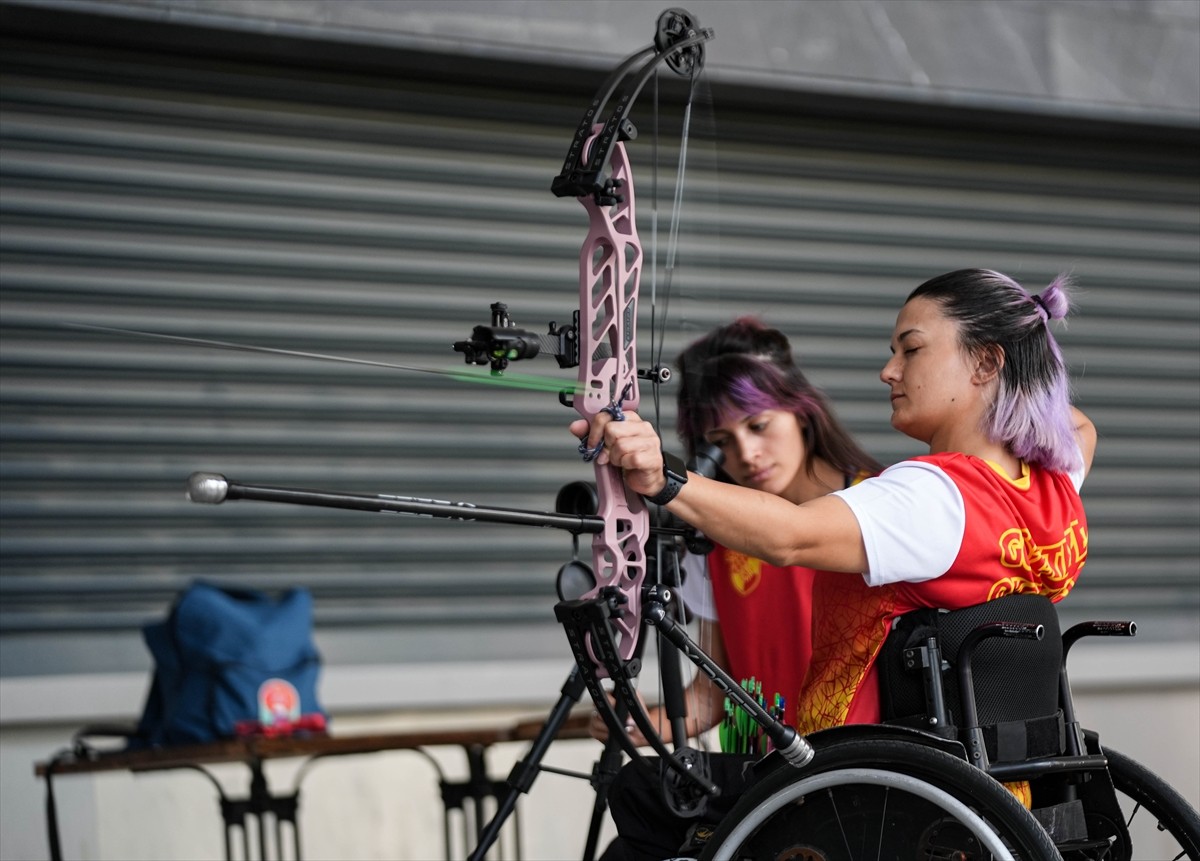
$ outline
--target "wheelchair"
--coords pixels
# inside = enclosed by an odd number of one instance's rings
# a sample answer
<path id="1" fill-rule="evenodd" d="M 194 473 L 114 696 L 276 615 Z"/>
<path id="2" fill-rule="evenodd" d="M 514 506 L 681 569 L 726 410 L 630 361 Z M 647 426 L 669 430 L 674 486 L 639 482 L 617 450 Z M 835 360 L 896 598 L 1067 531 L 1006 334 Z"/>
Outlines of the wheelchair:
<path id="1" fill-rule="evenodd" d="M 878 657 L 884 725 L 842 726 L 809 736 L 815 755 L 810 763 L 794 769 L 772 754 L 757 763 L 758 779 L 706 839 L 698 858 L 734 861 L 842 861 L 846 859 L 1063 859 L 1067 861 L 1126 861 L 1184 857 L 1200 861 L 1200 817 L 1182 796 L 1134 760 L 1101 745 L 1096 734 L 1082 729 L 1075 716 L 1065 662 L 1071 646 L 1083 636 L 1132 636 L 1136 627 L 1127 622 L 1087 622 L 1061 633 L 1054 604 L 1042 596 L 1017 594 L 953 612 L 920 610 L 898 618 Z M 1142 834 L 1171 843 L 1138 851 Z M 1148 819 L 1150 831 L 1137 830 Z"/>

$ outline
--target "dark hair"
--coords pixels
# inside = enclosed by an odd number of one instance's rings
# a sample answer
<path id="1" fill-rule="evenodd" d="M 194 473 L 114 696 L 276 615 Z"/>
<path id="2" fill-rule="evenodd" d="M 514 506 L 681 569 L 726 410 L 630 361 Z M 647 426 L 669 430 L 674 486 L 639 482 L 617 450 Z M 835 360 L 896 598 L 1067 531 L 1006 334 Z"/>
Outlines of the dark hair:
<path id="1" fill-rule="evenodd" d="M 678 396 L 677 431 L 690 456 L 695 454 L 696 443 L 729 413 L 754 414 L 770 409 L 790 411 L 801 420 L 806 446 L 805 470 L 813 476 L 815 459 L 822 458 L 849 477 L 863 472 L 873 475 L 882 470 L 882 465 L 865 452 L 838 420 L 826 395 L 809 382 L 794 362 L 790 342 L 784 334 L 747 315 L 714 330 L 685 348 L 675 361 L 681 382 Z"/>
<path id="2" fill-rule="evenodd" d="M 1069 276 L 1060 274 L 1040 295 L 1033 295 L 1010 277 L 991 270 L 965 269 L 938 276 L 917 287 L 908 298 L 926 297 L 937 302 L 948 317 L 958 322 L 961 348 L 976 356 L 990 347 L 1000 347 L 1004 357 L 997 394 L 984 419 L 984 431 L 992 441 L 1003 443 L 1017 458 L 1056 471 L 1068 472 L 1080 465 L 1080 454 L 1071 411 L 1068 373 L 1064 359 L 1049 324 L 1053 320 L 1065 318 L 1071 309 Z"/>

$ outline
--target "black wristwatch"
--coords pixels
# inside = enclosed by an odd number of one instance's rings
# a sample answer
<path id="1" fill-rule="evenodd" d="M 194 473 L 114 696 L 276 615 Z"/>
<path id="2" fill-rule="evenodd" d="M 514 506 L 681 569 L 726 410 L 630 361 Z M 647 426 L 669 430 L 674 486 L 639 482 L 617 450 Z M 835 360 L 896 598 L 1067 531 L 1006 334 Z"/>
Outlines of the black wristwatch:
<path id="1" fill-rule="evenodd" d="M 644 499 L 653 504 L 661 506 L 665 505 L 674 499 L 688 480 L 686 467 L 681 459 L 671 454 L 663 451 L 663 471 L 666 482 L 662 490 L 652 496 L 644 495 Z"/>

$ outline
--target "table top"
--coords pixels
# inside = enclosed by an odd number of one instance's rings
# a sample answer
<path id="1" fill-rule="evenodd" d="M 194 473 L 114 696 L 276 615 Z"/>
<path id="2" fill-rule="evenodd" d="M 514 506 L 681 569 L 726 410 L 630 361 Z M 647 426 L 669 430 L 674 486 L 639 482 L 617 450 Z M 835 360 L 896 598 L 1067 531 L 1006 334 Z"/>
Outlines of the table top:
<path id="1" fill-rule="evenodd" d="M 526 741 L 535 738 L 543 726 L 545 718 L 521 721 L 511 725 L 452 729 L 431 729 L 401 732 L 342 736 L 323 734 L 309 734 L 284 737 L 250 736 L 203 744 L 129 750 L 102 750 L 81 754 L 73 752 L 42 762 L 35 763 L 35 774 L 42 778 L 49 772 L 60 775 L 122 770 L 135 771 L 153 771 L 227 762 L 251 763 L 269 759 L 296 757 L 335 756 L 440 746 L 485 747 L 504 742 Z M 587 738 L 588 712 L 576 712 L 570 716 L 556 735 L 556 739 Z"/>

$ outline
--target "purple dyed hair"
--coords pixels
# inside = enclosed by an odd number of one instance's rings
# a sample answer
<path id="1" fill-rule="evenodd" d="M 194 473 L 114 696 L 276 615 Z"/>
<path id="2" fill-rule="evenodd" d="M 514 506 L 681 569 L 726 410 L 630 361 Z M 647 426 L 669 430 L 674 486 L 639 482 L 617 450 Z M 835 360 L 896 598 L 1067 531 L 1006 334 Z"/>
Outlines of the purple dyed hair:
<path id="1" fill-rule="evenodd" d="M 1069 276 L 1061 274 L 1037 297 L 1008 276 L 991 270 L 963 269 L 930 279 L 912 292 L 908 298 L 925 297 L 936 301 L 948 317 L 958 322 L 961 347 L 973 356 L 995 346 L 1003 351 L 1004 361 L 996 396 L 984 419 L 984 431 L 991 440 L 1002 443 L 1017 457 L 1050 470 L 1068 472 L 1081 466 L 1081 458 L 1071 411 L 1070 389 L 1066 363 L 1049 323 L 1066 317 L 1071 309 Z"/>
<path id="2" fill-rule="evenodd" d="M 771 409 L 790 411 L 800 419 L 806 445 L 805 470 L 813 476 L 816 458 L 824 459 L 849 477 L 863 472 L 873 475 L 883 470 L 881 465 L 861 448 L 837 418 L 825 394 L 808 381 L 794 361 L 790 344 L 783 332 L 768 327 L 754 317 L 745 316 L 716 329 L 688 346 L 675 361 L 681 383 L 678 398 L 677 431 L 690 456 L 695 454 L 696 442 L 728 416 L 752 415 Z"/>

